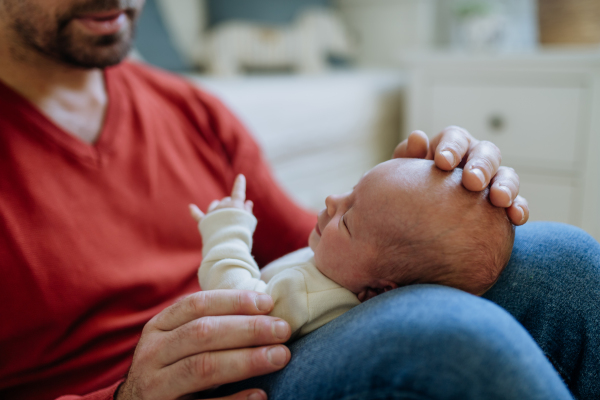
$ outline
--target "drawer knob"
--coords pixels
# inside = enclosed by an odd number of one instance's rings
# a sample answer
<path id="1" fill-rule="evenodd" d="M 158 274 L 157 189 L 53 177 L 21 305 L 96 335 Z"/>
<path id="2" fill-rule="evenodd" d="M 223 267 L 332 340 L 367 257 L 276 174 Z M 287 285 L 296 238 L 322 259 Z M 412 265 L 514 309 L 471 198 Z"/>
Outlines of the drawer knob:
<path id="1" fill-rule="evenodd" d="M 488 120 L 488 124 L 492 132 L 492 133 L 501 134 L 504 129 L 506 125 L 506 121 L 504 117 L 500 115 L 492 115 Z"/>

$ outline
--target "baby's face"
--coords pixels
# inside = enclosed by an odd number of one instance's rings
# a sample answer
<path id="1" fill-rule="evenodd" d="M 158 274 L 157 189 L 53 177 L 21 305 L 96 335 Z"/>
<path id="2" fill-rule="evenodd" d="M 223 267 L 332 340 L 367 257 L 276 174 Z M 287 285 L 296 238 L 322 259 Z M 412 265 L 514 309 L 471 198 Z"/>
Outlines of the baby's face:
<path id="1" fill-rule="evenodd" d="M 370 271 L 365 267 L 377 256 L 377 249 L 370 237 L 371 227 L 367 220 L 371 210 L 377 209 L 369 205 L 370 197 L 363 178 L 352 191 L 338 195 L 330 195 L 325 199 L 326 208 L 319 213 L 317 223 L 309 237 L 309 245 L 315 254 L 315 263 L 318 269 L 329 278 L 357 294 L 362 290 L 363 284 L 371 280 Z"/>
<path id="2" fill-rule="evenodd" d="M 365 174 L 352 191 L 339 195 L 332 195 L 326 198 L 326 208 L 319 213 L 318 221 L 309 238 L 309 245 L 314 252 L 316 265 L 321 272 L 331 279 L 355 293 L 359 294 L 367 288 L 378 288 L 395 287 L 395 283 L 385 277 L 378 276 L 373 267 L 381 248 L 379 244 L 384 238 L 386 227 L 402 225 L 406 215 L 413 211 L 404 206 L 409 203 L 407 198 L 411 188 L 418 188 L 422 183 L 419 176 L 432 168 L 432 163 L 421 160 L 393 160 L 380 164 Z"/>
<path id="3" fill-rule="evenodd" d="M 460 171 L 446 172 L 437 169 L 431 160 L 394 159 L 378 165 L 363 176 L 353 190 L 347 193 L 329 196 L 326 200 L 326 208 L 319 213 L 318 222 L 309 238 L 309 245 L 315 254 L 315 264 L 324 275 L 358 295 L 370 291 L 380 292 L 397 286 L 393 278 L 376 267 L 379 258 L 392 239 L 404 234 L 416 237 L 417 231 L 426 241 L 444 235 L 459 237 L 456 228 L 478 223 L 478 213 L 484 208 L 472 206 L 481 198 L 486 202 L 485 198 L 468 192 L 461 185 Z"/>

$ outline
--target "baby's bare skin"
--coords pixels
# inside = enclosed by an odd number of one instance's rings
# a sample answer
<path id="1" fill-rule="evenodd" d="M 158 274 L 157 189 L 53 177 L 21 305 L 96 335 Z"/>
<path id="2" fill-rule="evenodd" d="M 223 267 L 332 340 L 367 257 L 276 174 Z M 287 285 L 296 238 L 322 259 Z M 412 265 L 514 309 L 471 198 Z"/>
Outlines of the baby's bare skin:
<path id="1" fill-rule="evenodd" d="M 471 228 L 504 224 L 498 227 L 501 232 L 509 223 L 501 210 L 496 209 L 488 201 L 486 192 L 473 193 L 466 190 L 461 184 L 461 171 L 447 172 L 439 170 L 432 161 L 411 159 L 395 159 L 378 165 L 366 174 L 350 193 L 329 196 L 326 200 L 326 208 L 319 213 L 318 222 L 309 238 L 309 245 L 314 252 L 316 266 L 324 275 L 353 292 L 362 302 L 375 295 L 399 287 L 398 270 L 378 268 L 378 262 L 388 246 L 396 246 L 398 242 L 410 241 L 412 247 L 419 247 L 425 242 L 438 248 L 443 253 L 442 240 L 450 241 L 460 249 L 465 241 L 470 240 Z M 430 283 L 427 278 L 428 271 L 423 268 L 421 276 L 411 271 L 413 281 Z M 451 258 L 447 257 L 443 262 L 451 265 Z M 500 239 L 496 246 L 504 245 Z M 499 217 L 492 216 L 497 210 Z M 410 251 L 404 253 L 409 258 Z M 423 265 L 431 265 L 429 261 Z"/>
<path id="2" fill-rule="evenodd" d="M 399 144 L 394 151 L 394 158 L 412 158 L 434 160 L 438 168 L 445 171 L 450 171 L 457 167 L 463 168 L 462 181 L 466 189 L 473 191 L 481 191 L 489 187 L 489 198 L 491 203 L 498 207 L 506 208 L 508 216 L 512 223 L 517 226 L 525 224 L 529 217 L 529 207 L 526 199 L 519 195 L 519 177 L 512 168 L 500 166 L 502 158 L 499 148 L 489 141 L 479 141 L 463 128 L 456 126 L 449 126 L 430 140 L 425 133 L 418 130 L 411 133 L 408 138 Z"/>

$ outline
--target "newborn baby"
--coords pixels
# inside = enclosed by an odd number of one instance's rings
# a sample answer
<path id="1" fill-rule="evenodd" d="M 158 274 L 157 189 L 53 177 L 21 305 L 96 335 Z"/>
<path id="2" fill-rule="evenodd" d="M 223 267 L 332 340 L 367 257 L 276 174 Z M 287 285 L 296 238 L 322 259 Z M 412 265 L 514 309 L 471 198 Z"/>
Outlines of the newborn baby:
<path id="1" fill-rule="evenodd" d="M 309 247 L 289 254 L 269 264 L 261 272 L 251 256 L 252 236 L 257 222 L 252 213 L 252 203 L 245 200 L 245 181 L 242 175 L 237 178 L 231 196 L 212 203 L 206 216 L 196 206 L 191 206 L 192 215 L 198 222 L 203 241 L 203 261 L 198 271 L 201 289 L 243 289 L 269 293 L 276 304 L 270 315 L 282 318 L 292 326 L 292 339 L 307 334 L 371 297 L 398 287 L 418 283 L 442 284 L 480 296 L 493 285 L 510 258 L 514 237 L 514 230 L 503 209 L 494 207 L 488 200 L 488 191 L 470 193 L 461 184 L 461 170 L 446 172 L 439 170 L 431 160 L 395 159 L 380 164 L 365 174 L 351 192 L 326 198 L 326 209 L 319 213 L 318 221 L 308 240 Z"/>

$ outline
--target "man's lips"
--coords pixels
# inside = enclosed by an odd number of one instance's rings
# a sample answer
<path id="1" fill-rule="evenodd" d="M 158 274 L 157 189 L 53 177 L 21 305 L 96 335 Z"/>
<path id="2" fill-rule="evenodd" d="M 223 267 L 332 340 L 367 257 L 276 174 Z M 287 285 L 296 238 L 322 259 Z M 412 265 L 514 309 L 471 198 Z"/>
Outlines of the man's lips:
<path id="1" fill-rule="evenodd" d="M 122 30 L 127 23 L 127 16 L 125 11 L 119 10 L 117 11 L 102 12 L 82 15 L 76 18 L 75 21 L 79 22 L 84 28 L 94 34 L 101 35 L 109 35 L 117 33 Z"/>

